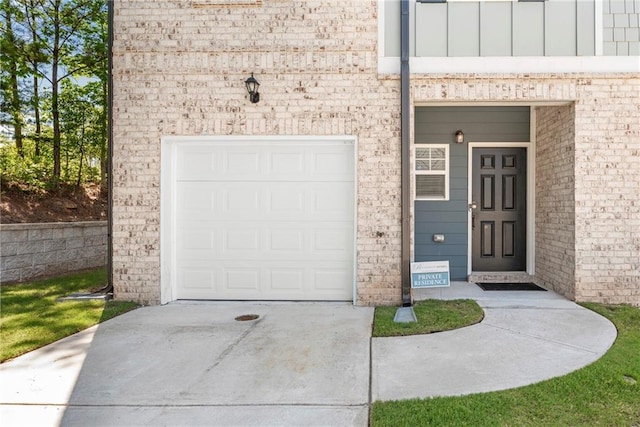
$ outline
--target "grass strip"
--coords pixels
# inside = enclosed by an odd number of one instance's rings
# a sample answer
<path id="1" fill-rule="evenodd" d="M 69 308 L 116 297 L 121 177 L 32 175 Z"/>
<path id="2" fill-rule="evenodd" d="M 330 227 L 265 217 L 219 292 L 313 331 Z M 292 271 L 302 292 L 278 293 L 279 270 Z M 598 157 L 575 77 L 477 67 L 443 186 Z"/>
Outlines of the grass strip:
<path id="1" fill-rule="evenodd" d="M 426 425 L 451 426 L 640 426 L 640 309 L 629 306 L 611 306 L 596 304 L 583 304 L 588 308 L 610 319 L 618 328 L 618 338 L 609 351 L 600 359 L 592 364 L 570 374 L 528 386 L 510 390 L 457 397 L 448 397 L 382 402 L 375 402 L 372 409 L 371 425 L 375 427 L 388 426 L 422 426 Z"/>
<path id="2" fill-rule="evenodd" d="M 101 288 L 107 281 L 106 269 L 97 269 L 48 279 L 12 285 L 1 285 L 0 290 L 0 363 L 53 342 L 138 307 L 137 303 L 122 301 L 103 301 L 99 300 L 58 302 L 59 298 L 67 296 L 75 292 L 88 292 Z"/>
<path id="3" fill-rule="evenodd" d="M 403 336 L 432 333 L 456 329 L 480 322 L 484 315 L 482 308 L 474 301 L 469 299 L 447 300 L 437 300 L 431 299 L 417 302 L 413 307 L 418 322 L 404 323 L 395 323 L 394 318 L 398 307 L 375 307 L 373 337 Z"/>

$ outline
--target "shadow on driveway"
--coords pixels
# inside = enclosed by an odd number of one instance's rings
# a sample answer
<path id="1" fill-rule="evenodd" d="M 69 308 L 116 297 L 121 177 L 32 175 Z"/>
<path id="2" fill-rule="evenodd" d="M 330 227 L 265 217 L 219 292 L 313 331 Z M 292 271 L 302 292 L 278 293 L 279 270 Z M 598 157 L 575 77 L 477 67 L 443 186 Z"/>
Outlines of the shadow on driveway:
<path id="1" fill-rule="evenodd" d="M 88 426 L 93 425 L 367 425 L 368 418 L 372 308 L 356 308 L 347 303 L 281 303 L 180 302 L 162 306 L 141 308 L 115 318 L 93 328 L 0 366 L 3 381 L 22 378 L 21 385 L 2 391 L 3 420 L 25 425 L 32 421 L 40 425 Z M 256 313 L 260 318 L 252 321 L 235 321 L 236 316 Z"/>

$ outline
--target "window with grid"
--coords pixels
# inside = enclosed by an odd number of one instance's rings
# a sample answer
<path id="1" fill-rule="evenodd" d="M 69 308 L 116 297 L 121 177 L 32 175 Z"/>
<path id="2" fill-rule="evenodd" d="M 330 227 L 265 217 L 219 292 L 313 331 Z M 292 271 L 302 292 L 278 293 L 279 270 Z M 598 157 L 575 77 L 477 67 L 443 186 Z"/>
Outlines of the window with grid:
<path id="1" fill-rule="evenodd" d="M 449 200 L 449 145 L 429 145 L 416 145 L 415 150 L 415 195 L 416 200 Z"/>

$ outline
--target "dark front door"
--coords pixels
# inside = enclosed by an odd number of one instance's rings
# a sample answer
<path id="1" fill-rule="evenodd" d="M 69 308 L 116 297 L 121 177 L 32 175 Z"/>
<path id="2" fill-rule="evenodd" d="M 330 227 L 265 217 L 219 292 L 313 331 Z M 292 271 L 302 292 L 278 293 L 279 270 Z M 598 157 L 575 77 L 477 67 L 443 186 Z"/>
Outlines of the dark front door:
<path id="1" fill-rule="evenodd" d="M 527 161 L 525 148 L 473 148 L 472 156 L 472 271 L 524 271 L 526 267 L 526 236 L 527 176 L 526 167 Z"/>

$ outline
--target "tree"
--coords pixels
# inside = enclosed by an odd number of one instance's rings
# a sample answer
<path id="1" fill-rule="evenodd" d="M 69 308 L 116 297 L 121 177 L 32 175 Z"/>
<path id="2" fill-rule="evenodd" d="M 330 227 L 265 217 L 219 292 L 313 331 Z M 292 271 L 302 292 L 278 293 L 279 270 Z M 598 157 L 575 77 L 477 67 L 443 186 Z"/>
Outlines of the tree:
<path id="1" fill-rule="evenodd" d="M 38 27 L 39 23 L 42 19 L 41 14 L 44 9 L 43 4 L 44 0 L 21 0 L 23 10 L 25 19 L 24 21 L 29 39 L 25 46 L 24 55 L 27 61 L 30 65 L 30 71 L 32 82 L 32 87 L 31 108 L 33 109 L 35 129 L 34 139 L 35 143 L 35 156 L 39 157 L 41 153 L 42 135 L 42 129 L 40 103 L 40 87 L 39 83 L 40 77 L 39 69 L 40 65 L 45 63 L 49 60 L 43 51 L 43 44 L 41 39 L 38 34 Z"/>
<path id="2" fill-rule="evenodd" d="M 83 180 L 83 172 L 90 156 L 92 162 L 100 161 L 102 186 L 106 191 L 107 157 L 107 106 L 108 98 L 107 72 L 108 49 L 107 0 L 0 0 L 0 14 L 2 30 L 0 37 L 0 92 L 2 104 L 0 115 L 2 122 L 13 126 L 15 133 L 14 141 L 19 150 L 7 151 L 6 146 L 0 148 L 1 161 L 8 165 L 14 177 L 47 178 L 46 186 L 57 187 L 61 181 L 72 179 L 77 183 Z M 73 108 L 83 108 L 84 119 L 76 122 L 72 112 Z M 65 176 L 61 177 L 63 153 L 65 157 Z M 95 104 L 91 108 L 87 105 L 89 101 Z M 6 167 L 1 173 L 7 175 Z M 74 179 L 69 175 L 73 169 Z M 37 186 L 43 188 L 44 181 Z"/>
<path id="3" fill-rule="evenodd" d="M 61 129 L 64 136 L 62 146 L 65 156 L 65 178 L 70 181 L 72 168 L 75 173 L 75 184 L 78 188 L 83 181 L 84 167 L 90 163 L 90 159 L 95 158 L 100 150 L 102 134 L 101 127 L 102 112 L 103 108 L 98 102 L 101 96 L 101 86 L 99 82 L 91 82 L 84 85 L 79 85 L 70 80 L 62 82 L 59 100 Z"/>
<path id="4" fill-rule="evenodd" d="M 100 181 L 101 191 L 106 193 L 107 189 L 108 155 L 108 83 L 108 16 L 106 2 L 100 12 L 95 14 L 95 18 L 91 23 L 93 28 L 89 31 L 85 31 L 84 35 L 83 52 L 73 58 L 72 68 L 82 70 L 79 74 L 86 77 L 91 77 L 96 80 L 97 86 L 92 88 L 93 98 L 96 105 L 100 105 L 100 115 L 97 119 L 96 130 L 100 134 L 99 143 Z"/>
<path id="5" fill-rule="evenodd" d="M 93 57 L 86 42 L 91 39 L 94 33 L 99 32 L 99 27 L 93 23 L 100 20 L 100 14 L 106 14 L 106 3 L 101 0 L 47 0 L 42 2 L 38 1 L 30 3 L 35 7 L 44 8 L 38 15 L 39 27 L 40 31 L 36 42 L 51 60 L 45 66 L 38 66 L 38 72 L 51 84 L 51 110 L 53 133 L 53 185 L 57 187 L 61 176 L 61 137 L 59 103 L 60 85 L 65 80 L 92 67 L 98 59 Z"/>
<path id="6" fill-rule="evenodd" d="M 13 18 L 17 11 L 10 0 L 2 0 L 1 6 L 2 12 L 2 37 L 0 40 L 0 62 L 2 66 L 2 75 L 0 88 L 2 93 L 2 111 L 9 111 L 10 119 L 9 123 L 13 126 L 14 139 L 18 153 L 22 157 L 24 157 L 22 127 L 23 129 L 22 101 L 19 88 L 19 64 L 22 62 L 18 50 L 19 41 L 15 35 Z"/>

